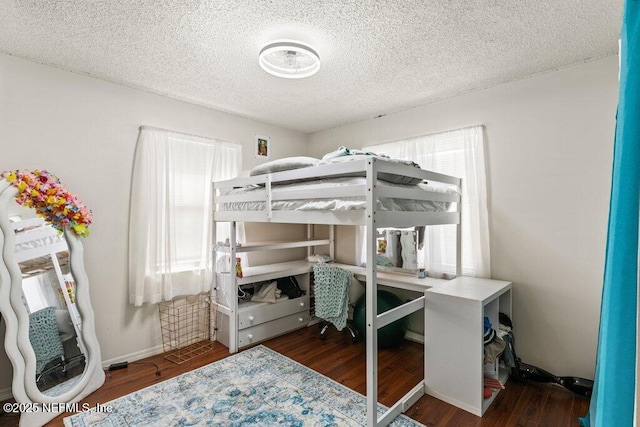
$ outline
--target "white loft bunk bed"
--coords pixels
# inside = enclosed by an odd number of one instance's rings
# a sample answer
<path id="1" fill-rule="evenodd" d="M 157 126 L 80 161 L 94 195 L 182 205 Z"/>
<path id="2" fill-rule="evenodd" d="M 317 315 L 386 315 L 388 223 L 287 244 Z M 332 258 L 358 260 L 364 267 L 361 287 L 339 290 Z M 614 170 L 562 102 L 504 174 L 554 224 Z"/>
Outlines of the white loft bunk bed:
<path id="1" fill-rule="evenodd" d="M 371 156 L 350 161 L 301 168 L 244 178 L 238 178 L 214 183 L 214 221 L 232 223 L 228 257 L 234 261 L 237 253 L 258 250 L 300 247 L 314 247 L 328 244 L 333 258 L 334 225 L 351 225 L 366 226 L 366 267 L 362 276 L 366 277 L 366 318 L 367 426 L 386 426 L 398 415 L 405 411 L 425 393 L 424 379 L 381 416 L 377 418 L 378 378 L 378 353 L 377 330 L 424 307 L 426 298 L 422 296 L 377 316 L 378 269 L 375 261 L 377 257 L 377 228 L 405 228 L 417 226 L 455 224 L 457 248 L 456 267 L 457 276 L 461 276 L 460 179 Z M 308 240 L 300 242 L 280 243 L 243 247 L 236 247 L 235 222 L 261 222 L 329 225 L 329 239 L 314 239 L 308 226 Z M 426 181 L 427 185 L 393 185 L 379 177 L 412 177 L 419 181 Z M 229 313 L 230 331 L 235 329 L 237 301 L 234 294 L 228 307 L 219 307 Z M 311 270 L 310 263 L 292 262 L 290 274 Z M 274 266 L 267 266 L 255 280 L 273 278 Z M 237 344 L 231 336 L 229 351 L 237 351 Z M 214 282 L 214 293 L 219 285 Z M 450 210 L 453 202 L 456 209 Z M 393 286 L 392 281 L 384 284 Z"/>

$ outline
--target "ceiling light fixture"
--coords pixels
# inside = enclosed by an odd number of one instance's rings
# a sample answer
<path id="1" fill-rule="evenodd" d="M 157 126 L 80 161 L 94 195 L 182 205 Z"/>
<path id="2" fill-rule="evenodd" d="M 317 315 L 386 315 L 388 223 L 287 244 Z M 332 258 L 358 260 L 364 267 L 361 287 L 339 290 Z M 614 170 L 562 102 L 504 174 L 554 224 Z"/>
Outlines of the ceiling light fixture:
<path id="1" fill-rule="evenodd" d="M 259 57 L 259 63 L 262 69 L 275 76 L 285 78 L 303 78 L 311 76 L 318 72 L 320 65 L 320 59 L 318 53 L 311 47 L 299 41 L 287 40 L 279 40 L 270 43 L 261 49 Z"/>

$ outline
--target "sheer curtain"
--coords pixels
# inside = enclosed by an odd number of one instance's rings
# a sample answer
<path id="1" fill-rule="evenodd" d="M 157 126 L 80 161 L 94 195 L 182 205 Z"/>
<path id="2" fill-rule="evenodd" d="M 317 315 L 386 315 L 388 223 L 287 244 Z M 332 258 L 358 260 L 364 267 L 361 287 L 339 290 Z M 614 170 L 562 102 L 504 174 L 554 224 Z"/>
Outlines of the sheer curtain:
<path id="1" fill-rule="evenodd" d="M 491 276 L 490 261 L 490 246 L 488 222 L 483 126 L 474 126 L 467 128 L 376 145 L 363 147 L 364 150 L 401 159 L 412 160 L 419 164 L 422 168 L 462 178 L 462 248 L 463 262 L 462 271 L 464 275 L 487 278 Z M 424 247 L 419 251 L 419 266 L 426 268 L 430 276 L 438 277 L 455 274 L 456 242 L 454 225 L 426 227 Z M 359 229 L 359 235 L 362 243 L 363 230 Z M 366 253 L 360 248 L 360 253 Z"/>
<path id="2" fill-rule="evenodd" d="M 211 282 L 212 217 L 211 212 L 212 181 L 231 178 L 237 175 L 241 168 L 241 146 L 233 143 L 182 134 L 150 127 L 141 127 L 135 153 L 130 208 L 129 251 L 129 287 L 130 303 L 138 306 L 144 303 L 155 303 L 183 295 L 192 295 L 210 290 Z M 226 234 L 223 229 L 218 236 Z"/>

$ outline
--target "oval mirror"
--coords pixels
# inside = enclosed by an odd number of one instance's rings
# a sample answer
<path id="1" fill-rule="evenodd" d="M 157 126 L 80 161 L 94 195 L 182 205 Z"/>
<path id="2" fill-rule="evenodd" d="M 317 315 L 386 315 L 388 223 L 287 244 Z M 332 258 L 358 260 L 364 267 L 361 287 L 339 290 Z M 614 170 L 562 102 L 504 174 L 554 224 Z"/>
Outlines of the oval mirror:
<path id="1" fill-rule="evenodd" d="M 50 224 L 46 224 L 42 218 L 36 217 L 29 218 L 30 210 L 21 208 L 16 212 L 9 211 L 9 218 L 16 234 L 15 249 L 15 260 L 20 268 L 22 280 L 22 299 L 29 318 L 29 340 L 36 359 L 36 384 L 39 390 L 49 396 L 57 396 L 72 388 L 84 373 L 86 365 L 86 348 L 81 337 L 82 321 L 76 302 L 76 282 L 70 270 L 69 261 L 69 249 L 64 236 L 59 234 Z"/>
<path id="2" fill-rule="evenodd" d="M 16 201 L 17 188 L 4 179 L 0 179 L 0 222 L 3 264 L 0 271 L 0 309 L 6 321 L 5 348 L 14 368 L 13 395 L 17 402 L 58 403 L 76 402 L 102 385 L 104 381 L 99 347 L 94 330 L 94 318 L 89 297 L 88 282 L 83 265 L 83 250 L 78 236 L 65 227 L 55 227 L 36 213 L 34 209 L 20 206 Z M 42 424 L 60 414 L 53 412 L 38 412 L 21 414 L 21 424 Z"/>

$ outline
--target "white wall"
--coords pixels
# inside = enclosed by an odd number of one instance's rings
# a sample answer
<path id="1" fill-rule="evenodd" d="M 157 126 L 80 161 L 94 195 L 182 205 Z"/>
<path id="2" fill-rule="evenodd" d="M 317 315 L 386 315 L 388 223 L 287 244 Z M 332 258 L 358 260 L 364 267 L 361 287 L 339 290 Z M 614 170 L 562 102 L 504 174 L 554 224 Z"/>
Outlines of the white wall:
<path id="1" fill-rule="evenodd" d="M 243 165 L 247 169 L 259 162 L 253 158 L 254 134 L 271 136 L 270 155 L 272 159 L 293 155 L 305 155 L 307 150 L 305 135 L 247 119 L 67 72 L 0 54 L 0 171 L 12 169 L 46 169 L 54 173 L 94 211 L 94 222 L 91 235 L 84 241 L 87 269 L 96 316 L 97 332 L 104 361 L 139 352 L 143 354 L 161 344 L 156 306 L 136 308 L 128 304 L 127 287 L 127 243 L 129 198 L 134 149 L 140 125 L 150 125 L 193 134 L 222 139 L 243 144 Z M 8 359 L 0 345 L 0 394 L 5 394 L 10 387 L 12 372 Z M 4 322 L 0 333 L 4 336 Z"/>
<path id="2" fill-rule="evenodd" d="M 514 319 L 517 351 L 522 360 L 556 374 L 593 378 L 594 372 L 607 224 L 613 142 L 617 96 L 617 56 L 604 59 L 453 98 L 436 103 L 314 134 L 310 138 L 310 155 L 319 157 L 341 145 L 354 148 L 478 124 L 485 125 L 488 180 L 492 268 L 493 278 L 514 281 Z"/>
<path id="3" fill-rule="evenodd" d="M 47 67 L 0 54 L 0 170 L 45 168 L 57 174 L 95 212 L 91 236 L 85 240 L 86 260 L 103 359 L 108 360 L 145 352 L 161 344 L 155 307 L 135 308 L 127 303 L 127 235 L 130 180 L 133 154 L 139 126 L 145 124 L 242 143 L 245 169 L 258 163 L 252 156 L 255 133 L 272 136 L 271 158 L 309 154 L 317 157 L 342 145 L 357 147 L 477 124 L 486 125 L 492 268 L 494 277 L 514 281 L 514 319 L 518 354 L 525 361 L 558 374 L 593 378 L 601 291 L 617 94 L 617 57 L 608 58 L 374 119 L 307 136 L 250 120 Z M 11 370 L 4 351 L 0 349 L 0 394 L 10 388 Z M 350 234 L 350 230 L 337 231 L 342 261 L 352 260 Z"/>

